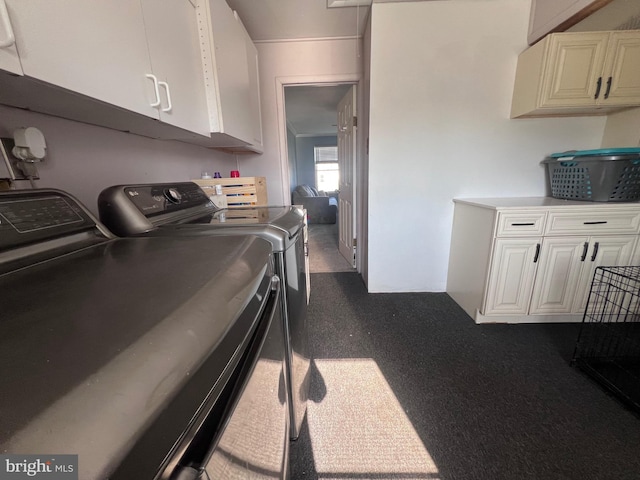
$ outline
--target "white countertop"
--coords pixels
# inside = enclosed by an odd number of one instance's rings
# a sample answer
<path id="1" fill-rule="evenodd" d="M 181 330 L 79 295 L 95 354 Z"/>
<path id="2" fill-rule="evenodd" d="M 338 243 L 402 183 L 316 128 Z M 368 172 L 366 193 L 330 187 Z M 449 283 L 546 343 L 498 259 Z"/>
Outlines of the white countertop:
<path id="1" fill-rule="evenodd" d="M 598 202 L 586 201 L 566 200 L 549 197 L 505 197 L 501 198 L 456 198 L 452 200 L 455 202 L 491 209 L 518 208 L 519 209 L 534 209 L 542 207 L 548 208 L 563 207 L 582 207 L 590 209 L 619 207 L 627 208 L 632 207 L 640 207 L 640 203 L 636 202 Z"/>

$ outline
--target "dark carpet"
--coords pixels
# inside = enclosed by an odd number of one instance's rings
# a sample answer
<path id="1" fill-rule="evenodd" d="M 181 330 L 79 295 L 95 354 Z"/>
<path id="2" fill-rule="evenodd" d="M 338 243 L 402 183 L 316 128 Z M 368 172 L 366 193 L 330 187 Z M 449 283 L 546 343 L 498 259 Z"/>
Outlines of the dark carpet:
<path id="1" fill-rule="evenodd" d="M 311 382 L 311 400 L 301 438 L 291 444 L 291 479 L 514 479 L 635 479 L 640 479 L 640 419 L 578 370 L 569 365 L 580 324 L 477 325 L 445 294 L 368 294 L 358 273 L 324 273 L 311 275 L 312 294 L 309 309 L 310 334 L 314 361 Z"/>

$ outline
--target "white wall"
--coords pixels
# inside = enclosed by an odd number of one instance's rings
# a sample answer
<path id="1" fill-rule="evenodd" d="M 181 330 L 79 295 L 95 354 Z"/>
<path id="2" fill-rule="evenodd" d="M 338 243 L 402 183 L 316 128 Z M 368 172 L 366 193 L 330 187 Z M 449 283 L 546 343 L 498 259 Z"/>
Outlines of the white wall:
<path id="1" fill-rule="evenodd" d="M 278 111 L 278 96 L 283 97 L 279 81 L 289 83 L 306 83 L 314 81 L 328 82 L 358 79 L 362 71 L 361 40 L 353 39 L 328 39 L 324 40 L 292 41 L 257 43 L 260 68 L 260 88 L 264 145 L 264 154 L 239 157 L 239 161 L 241 172 L 250 171 L 252 175 L 267 177 L 269 204 L 290 204 L 288 169 L 283 163 L 286 141 L 284 133 L 284 110 Z"/>
<path id="2" fill-rule="evenodd" d="M 233 156 L 212 150 L 179 142 L 157 140 L 4 106 L 0 106 L 0 137 L 12 137 L 13 129 L 29 126 L 37 127 L 43 132 L 48 146 L 46 160 L 38 166 L 40 178 L 37 182 L 38 187 L 50 187 L 64 190 L 74 195 L 87 207 L 95 213 L 97 196 L 107 186 L 124 183 L 142 183 L 170 181 L 186 181 L 199 177 L 203 171 L 220 171 L 223 176 L 229 176 L 229 171 L 237 167 Z M 28 182 L 16 182 L 17 188 L 29 188 Z"/>
<path id="3" fill-rule="evenodd" d="M 372 6 L 369 178 L 368 287 L 370 292 L 445 291 L 454 197 L 545 196 L 545 173 L 539 163 L 548 153 L 570 149 L 598 148 L 601 144 L 606 117 L 509 120 L 509 114 L 517 57 L 526 47 L 530 0 L 457 0 L 404 3 L 381 3 Z"/>
<path id="4" fill-rule="evenodd" d="M 640 147 L 640 108 L 635 108 L 608 115 L 602 145 L 603 148 L 617 147 Z"/>

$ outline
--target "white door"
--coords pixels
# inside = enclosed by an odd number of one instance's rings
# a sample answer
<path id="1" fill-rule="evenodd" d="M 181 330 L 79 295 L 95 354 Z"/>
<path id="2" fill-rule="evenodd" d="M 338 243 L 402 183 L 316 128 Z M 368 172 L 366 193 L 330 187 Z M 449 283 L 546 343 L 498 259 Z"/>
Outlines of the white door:
<path id="1" fill-rule="evenodd" d="M 339 185 L 339 206 L 338 210 L 339 232 L 339 250 L 341 254 L 351 265 L 355 267 L 355 254 L 354 247 L 355 237 L 354 233 L 355 205 L 355 182 L 356 134 L 356 88 L 354 84 L 338 104 L 338 141 Z"/>

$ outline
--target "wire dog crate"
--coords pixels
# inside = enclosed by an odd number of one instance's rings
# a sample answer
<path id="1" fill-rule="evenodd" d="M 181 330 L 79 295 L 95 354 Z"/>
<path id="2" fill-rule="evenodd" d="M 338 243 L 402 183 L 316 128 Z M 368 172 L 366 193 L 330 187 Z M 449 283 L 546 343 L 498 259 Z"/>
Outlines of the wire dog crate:
<path id="1" fill-rule="evenodd" d="M 629 266 L 625 267 L 598 267 L 595 272 L 580 332 L 573 356 L 572 364 L 578 367 L 633 408 L 640 412 L 640 266 Z"/>

